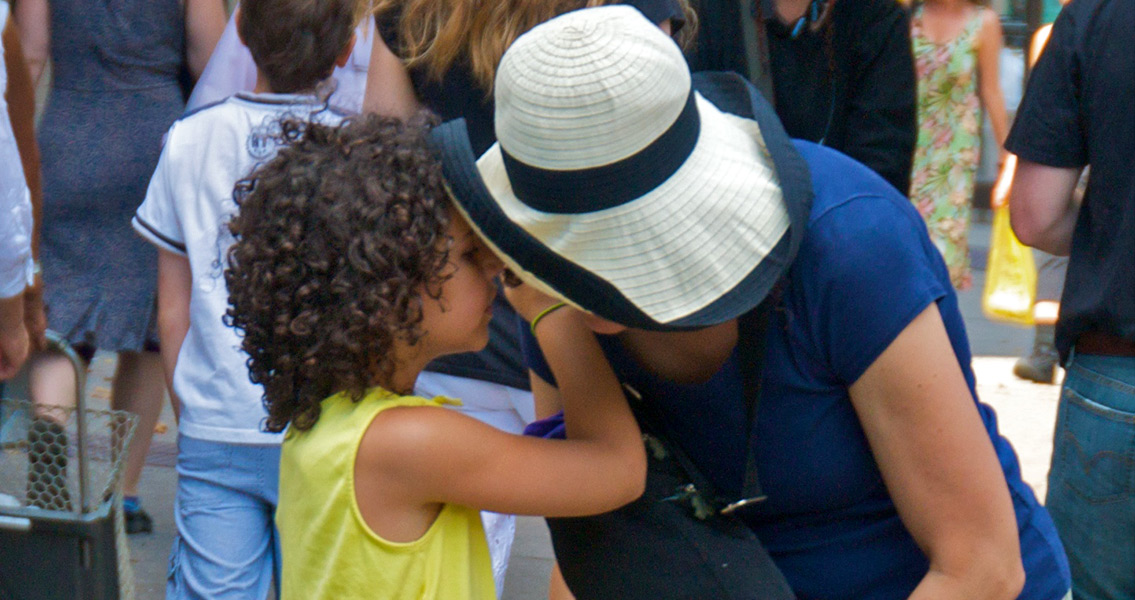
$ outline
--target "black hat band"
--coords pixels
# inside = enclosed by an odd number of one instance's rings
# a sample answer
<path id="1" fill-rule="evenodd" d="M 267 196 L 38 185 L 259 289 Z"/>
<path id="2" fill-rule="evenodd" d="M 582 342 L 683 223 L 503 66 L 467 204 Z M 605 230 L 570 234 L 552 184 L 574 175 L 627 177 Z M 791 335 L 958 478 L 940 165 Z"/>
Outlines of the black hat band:
<path id="1" fill-rule="evenodd" d="M 613 208 L 644 196 L 670 178 L 686 161 L 696 146 L 700 131 L 700 119 L 697 109 L 694 92 L 692 88 L 684 108 L 668 129 L 651 143 L 633 155 L 603 166 L 577 170 L 550 170 L 526 164 L 511 156 L 501 145 L 501 155 L 514 195 L 531 208 L 547 213 L 560 214 L 581 214 Z"/>

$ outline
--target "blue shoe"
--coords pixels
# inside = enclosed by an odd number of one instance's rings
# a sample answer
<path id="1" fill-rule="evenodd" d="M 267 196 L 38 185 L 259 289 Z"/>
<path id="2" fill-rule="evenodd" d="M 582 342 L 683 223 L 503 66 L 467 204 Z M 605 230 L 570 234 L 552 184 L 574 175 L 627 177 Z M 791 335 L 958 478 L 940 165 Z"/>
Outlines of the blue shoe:
<path id="1" fill-rule="evenodd" d="M 145 533 L 150 533 L 153 529 L 153 524 L 152 519 L 142 507 L 138 497 L 125 497 L 123 503 L 125 527 L 126 534 Z"/>

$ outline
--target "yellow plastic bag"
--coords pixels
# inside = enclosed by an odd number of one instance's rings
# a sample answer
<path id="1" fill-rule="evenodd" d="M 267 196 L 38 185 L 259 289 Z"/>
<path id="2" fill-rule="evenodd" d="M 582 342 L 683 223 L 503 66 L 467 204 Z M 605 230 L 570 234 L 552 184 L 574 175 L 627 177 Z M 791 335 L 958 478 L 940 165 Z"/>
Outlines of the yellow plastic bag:
<path id="1" fill-rule="evenodd" d="M 1023 245 L 1011 230 L 1008 207 L 994 208 L 991 242 L 982 301 L 983 312 L 989 319 L 1023 325 L 1033 325 L 1033 306 L 1035 299 L 1037 273 L 1031 249 Z"/>

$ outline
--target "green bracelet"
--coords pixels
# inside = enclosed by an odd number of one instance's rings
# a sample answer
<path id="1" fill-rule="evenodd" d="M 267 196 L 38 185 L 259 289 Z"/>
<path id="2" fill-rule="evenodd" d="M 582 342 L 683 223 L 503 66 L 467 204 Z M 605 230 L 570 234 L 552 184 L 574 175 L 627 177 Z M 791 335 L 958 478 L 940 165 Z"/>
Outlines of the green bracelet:
<path id="1" fill-rule="evenodd" d="M 539 313 L 535 317 L 531 322 L 530 329 L 533 335 L 535 335 L 536 326 L 541 320 L 553 312 L 566 306 L 566 302 L 560 302 L 550 306 Z"/>

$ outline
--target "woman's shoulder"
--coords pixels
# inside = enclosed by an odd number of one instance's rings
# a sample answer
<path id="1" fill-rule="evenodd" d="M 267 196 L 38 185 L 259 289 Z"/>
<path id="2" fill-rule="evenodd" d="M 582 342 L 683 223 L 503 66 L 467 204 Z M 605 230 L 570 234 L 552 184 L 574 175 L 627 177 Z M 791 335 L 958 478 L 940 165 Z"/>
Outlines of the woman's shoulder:
<path id="1" fill-rule="evenodd" d="M 853 230 L 870 229 L 877 225 L 866 219 L 846 219 L 841 217 L 849 212 L 857 214 L 863 209 L 880 219 L 914 223 L 922 223 L 907 198 L 873 170 L 843 153 L 831 148 L 802 140 L 793 140 L 794 144 L 810 170 L 813 195 L 812 207 L 809 222 L 809 232 L 837 226 Z"/>
<path id="2" fill-rule="evenodd" d="M 977 6 L 972 20 L 973 26 L 979 39 L 984 38 L 996 37 L 999 40 L 1002 36 L 1002 28 L 1000 18 L 992 8 L 984 6 Z"/>
<path id="3" fill-rule="evenodd" d="M 996 25 L 996 26 L 1000 27 L 1000 18 L 996 11 L 987 6 L 975 6 L 974 9 L 975 13 L 973 18 L 980 21 L 980 22 L 983 27 Z"/>
<path id="4" fill-rule="evenodd" d="M 829 298 L 825 290 L 840 290 L 840 294 L 901 294 L 904 289 L 925 289 L 936 296 L 941 290 L 943 273 L 936 261 L 940 261 L 926 231 L 925 225 L 909 200 L 873 171 L 835 150 L 804 142 L 796 143 L 812 174 L 813 202 L 807 230 L 793 269 L 796 278 L 812 292 L 807 295 L 813 302 Z"/>

